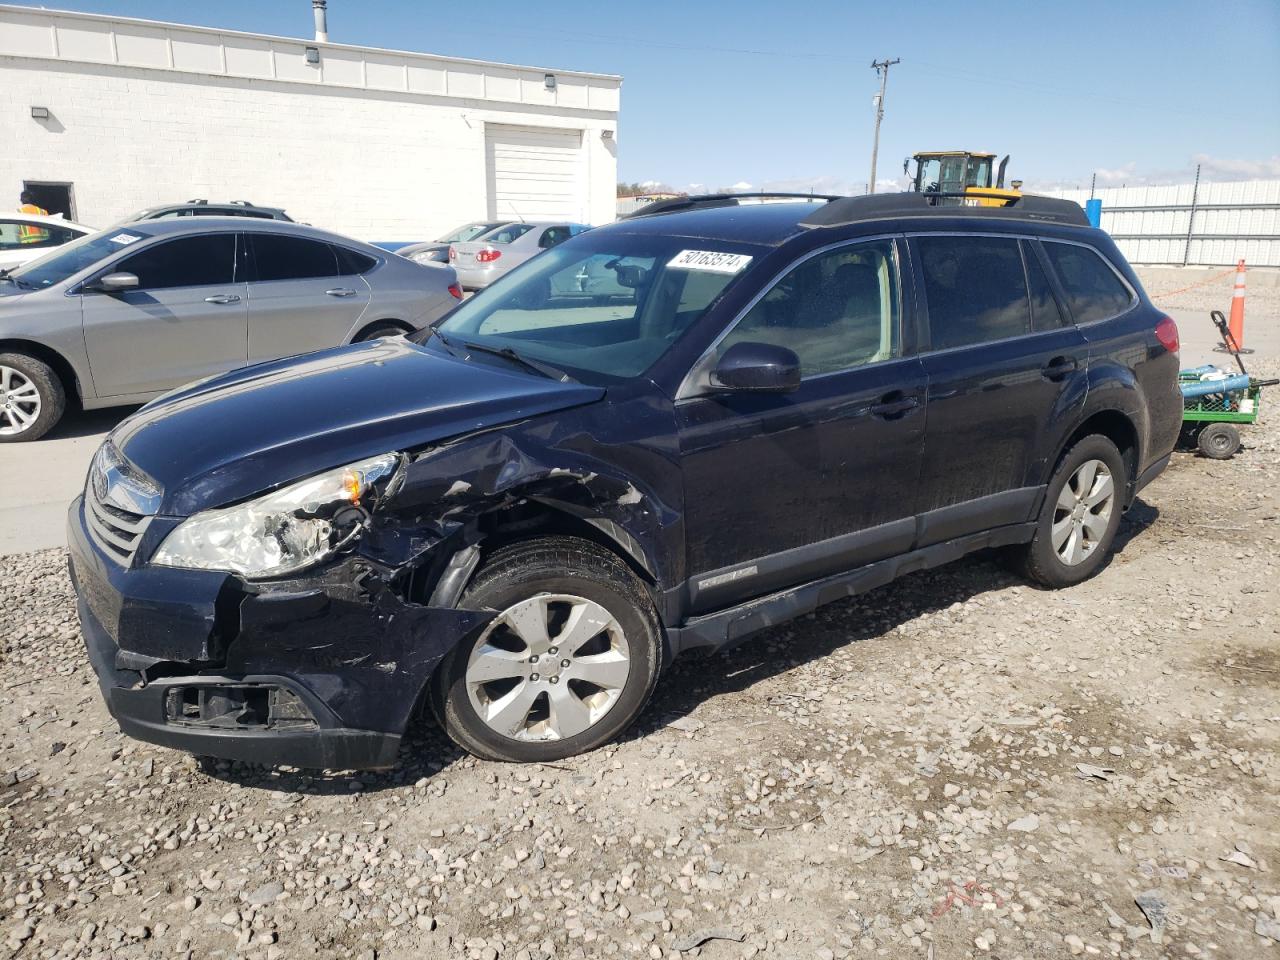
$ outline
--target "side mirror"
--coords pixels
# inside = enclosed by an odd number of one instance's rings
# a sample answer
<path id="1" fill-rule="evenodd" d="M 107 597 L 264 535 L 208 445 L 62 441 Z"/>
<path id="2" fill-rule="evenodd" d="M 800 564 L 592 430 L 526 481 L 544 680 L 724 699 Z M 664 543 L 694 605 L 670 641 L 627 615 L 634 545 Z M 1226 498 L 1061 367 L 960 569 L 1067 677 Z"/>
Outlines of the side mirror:
<path id="1" fill-rule="evenodd" d="M 801 383 L 800 361 L 794 351 L 784 347 L 758 342 L 741 342 L 729 347 L 719 359 L 710 376 L 711 386 L 734 391 L 785 393 L 795 391 Z"/>
<path id="2" fill-rule="evenodd" d="M 124 272 L 113 272 L 100 277 L 91 288 L 109 293 L 133 289 L 139 287 L 139 279 L 135 274 Z"/>

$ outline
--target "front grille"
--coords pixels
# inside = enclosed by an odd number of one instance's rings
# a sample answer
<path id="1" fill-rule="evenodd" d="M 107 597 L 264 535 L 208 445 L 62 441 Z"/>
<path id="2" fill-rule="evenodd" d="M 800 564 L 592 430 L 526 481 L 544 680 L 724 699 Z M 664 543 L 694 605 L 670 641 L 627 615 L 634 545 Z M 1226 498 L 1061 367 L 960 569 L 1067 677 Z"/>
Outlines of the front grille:
<path id="1" fill-rule="evenodd" d="M 142 536 L 152 517 L 126 511 L 98 500 L 91 482 L 85 492 L 85 517 L 90 535 L 96 544 L 125 567 L 130 565 Z"/>

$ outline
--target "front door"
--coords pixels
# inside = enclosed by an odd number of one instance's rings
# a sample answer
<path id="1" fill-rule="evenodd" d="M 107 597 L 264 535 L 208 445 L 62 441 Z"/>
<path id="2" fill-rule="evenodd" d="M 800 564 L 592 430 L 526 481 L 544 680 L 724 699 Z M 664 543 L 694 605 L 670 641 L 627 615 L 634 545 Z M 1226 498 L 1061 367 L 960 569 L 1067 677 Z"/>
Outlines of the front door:
<path id="1" fill-rule="evenodd" d="M 156 242 L 111 264 L 103 273 L 126 272 L 138 276 L 138 288 L 110 293 L 87 290 L 80 293 L 85 340 L 98 398 L 151 394 L 243 365 L 246 359 L 246 285 L 237 277 L 237 235 L 231 232 L 180 237 Z"/>
<path id="2" fill-rule="evenodd" d="M 845 244 L 804 259 L 760 297 L 716 347 L 719 352 L 739 342 L 763 342 L 791 348 L 801 360 L 802 385 L 792 394 L 710 393 L 677 403 L 686 498 L 685 516 L 690 609 L 701 613 L 910 550 L 914 538 L 915 496 L 924 431 L 924 376 L 918 359 L 903 356 L 898 246 L 892 239 Z"/>
<path id="3" fill-rule="evenodd" d="M 1060 435 L 1053 428 L 1069 421 L 1084 403 L 1088 346 L 1054 295 L 1033 243 L 1010 237 L 925 235 L 911 241 L 927 304 L 928 344 L 921 357 L 928 380 L 928 426 L 921 483 L 922 547 L 986 529 L 1029 520 Z"/>
<path id="4" fill-rule="evenodd" d="M 363 278 L 340 259 L 334 247 L 320 240 L 282 234 L 252 231 L 246 233 L 252 253 L 253 272 L 248 295 L 248 355 L 251 362 L 273 359 L 344 344 L 370 301 L 370 288 Z"/>

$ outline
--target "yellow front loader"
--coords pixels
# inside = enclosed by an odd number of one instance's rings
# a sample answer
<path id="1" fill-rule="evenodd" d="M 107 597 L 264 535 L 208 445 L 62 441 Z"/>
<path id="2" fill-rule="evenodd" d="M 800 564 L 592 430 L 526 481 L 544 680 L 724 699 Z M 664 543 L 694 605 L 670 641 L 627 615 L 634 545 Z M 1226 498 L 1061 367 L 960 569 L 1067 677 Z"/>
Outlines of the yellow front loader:
<path id="1" fill-rule="evenodd" d="M 904 161 L 904 173 L 912 178 L 910 190 L 927 194 L 943 194 L 937 202 L 944 205 L 1004 206 L 1010 201 L 1021 196 L 1021 181 L 1013 181 L 1011 188 L 1004 188 L 1004 178 L 1009 156 L 1005 156 L 996 168 L 993 182 L 996 154 L 962 151 L 930 151 L 917 153 Z M 915 162 L 914 175 L 909 168 Z"/>

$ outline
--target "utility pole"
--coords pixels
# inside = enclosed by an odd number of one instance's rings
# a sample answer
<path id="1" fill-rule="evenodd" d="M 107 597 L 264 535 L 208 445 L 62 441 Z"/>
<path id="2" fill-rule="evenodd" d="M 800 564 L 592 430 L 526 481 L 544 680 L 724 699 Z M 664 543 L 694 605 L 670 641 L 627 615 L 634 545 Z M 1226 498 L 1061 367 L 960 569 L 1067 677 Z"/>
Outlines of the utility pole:
<path id="1" fill-rule="evenodd" d="M 871 65 L 877 72 L 881 80 L 880 91 L 876 98 L 876 110 L 875 129 L 869 186 L 868 193 L 875 194 L 875 189 L 880 127 L 884 112 L 884 100 L 889 67 L 901 62 L 899 57 L 892 60 L 874 61 Z"/>

